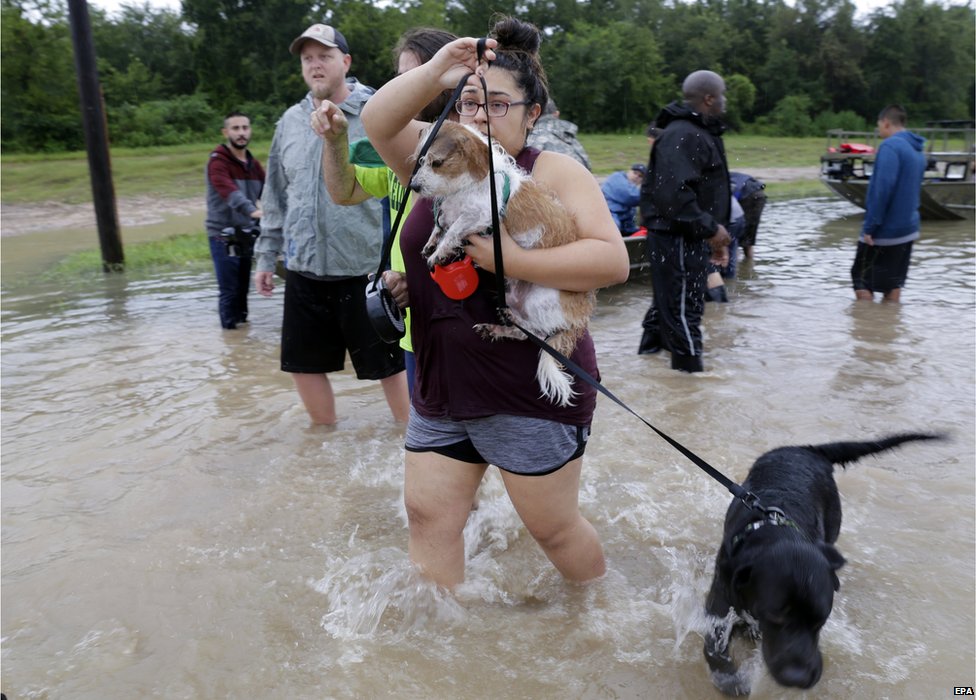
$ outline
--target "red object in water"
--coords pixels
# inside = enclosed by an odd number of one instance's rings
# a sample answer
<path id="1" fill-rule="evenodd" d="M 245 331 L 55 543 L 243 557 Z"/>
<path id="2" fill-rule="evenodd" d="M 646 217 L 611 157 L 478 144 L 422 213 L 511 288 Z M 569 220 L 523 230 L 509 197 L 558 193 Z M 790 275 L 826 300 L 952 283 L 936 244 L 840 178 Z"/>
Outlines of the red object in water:
<path id="1" fill-rule="evenodd" d="M 452 299 L 460 300 L 468 297 L 476 290 L 479 280 L 473 261 L 469 256 L 465 255 L 462 259 L 443 266 L 436 264 L 430 274 L 446 296 Z"/>
<path id="2" fill-rule="evenodd" d="M 639 227 L 634 233 L 630 234 L 629 238 L 643 237 L 647 237 L 647 231 L 646 227 Z"/>
<path id="3" fill-rule="evenodd" d="M 863 154 L 874 153 L 874 148 L 869 145 L 861 143 L 843 143 L 839 145 L 842 153 L 858 153 Z"/>

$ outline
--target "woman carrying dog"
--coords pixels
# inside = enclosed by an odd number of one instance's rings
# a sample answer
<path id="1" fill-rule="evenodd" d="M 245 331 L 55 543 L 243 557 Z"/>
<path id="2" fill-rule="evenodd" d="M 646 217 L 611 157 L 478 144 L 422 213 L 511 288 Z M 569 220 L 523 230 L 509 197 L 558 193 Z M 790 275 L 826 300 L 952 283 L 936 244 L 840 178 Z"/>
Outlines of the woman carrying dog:
<path id="1" fill-rule="evenodd" d="M 565 579 L 582 583 L 605 573 L 603 551 L 595 529 L 579 512 L 578 493 L 582 459 L 596 401 L 594 388 L 576 378 L 572 405 L 559 407 L 542 397 L 535 375 L 539 349 L 529 341 L 485 341 L 475 333 L 473 325 L 497 322 L 492 238 L 471 235 L 464 250 L 480 268 L 476 292 L 462 300 L 449 299 L 433 281 L 421 252 L 433 229 L 432 201 L 418 200 L 406 222 L 401 239 L 413 321 L 412 332 L 418 370 L 406 438 L 405 501 L 409 523 L 409 555 L 425 577 L 450 588 L 464 580 L 464 529 L 475 493 L 489 464 L 498 465 L 509 498 L 530 533 Z M 460 121 L 485 133 L 489 118 L 492 137 L 541 185 L 552 191 L 575 220 L 581 238 L 573 243 L 548 249 L 523 249 L 502 229 L 501 238 L 506 275 L 557 289 L 588 291 L 625 281 L 629 272 L 628 255 L 594 177 L 569 156 L 525 147 L 526 137 L 549 98 L 545 74 L 538 60 L 540 36 L 536 26 L 508 17 L 496 23 L 480 64 L 476 38 L 463 38 L 446 45 L 429 62 L 390 81 L 370 99 L 361 117 L 372 144 L 403 183 L 409 179 L 422 130 L 428 125 L 412 118 L 441 91 L 454 88 L 463 77 L 474 72 L 457 103 Z M 593 341 L 587 331 L 572 354 L 573 361 L 598 377 Z M 484 93 L 479 75 L 486 81 L 488 94 Z"/>

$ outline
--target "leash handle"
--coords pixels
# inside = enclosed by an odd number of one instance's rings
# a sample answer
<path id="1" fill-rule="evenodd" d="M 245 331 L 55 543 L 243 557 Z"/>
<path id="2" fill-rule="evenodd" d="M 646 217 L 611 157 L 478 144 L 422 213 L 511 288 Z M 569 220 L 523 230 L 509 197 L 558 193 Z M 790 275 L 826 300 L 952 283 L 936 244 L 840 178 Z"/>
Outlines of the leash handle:
<path id="1" fill-rule="evenodd" d="M 460 95 L 472 73 L 461 78 L 451 97 L 431 129 L 427 139 L 419 152 L 409 180 L 406 184 L 406 190 L 404 198 L 399 207 L 389 235 L 384 243 L 378 269 L 373 279 L 372 292 L 377 289 L 378 282 L 390 259 L 393 243 L 405 210 L 406 197 L 409 197 L 410 185 L 412 179 L 419 169 L 423 158 L 429 149 L 438 132 Z"/>
<path id="2" fill-rule="evenodd" d="M 469 79 L 475 73 L 469 73 L 461 78 L 430 132 L 427 140 L 424 144 L 419 153 L 409 180 L 406 184 L 406 192 L 404 201 L 400 203 L 395 220 L 392 225 L 390 234 L 384 244 L 378 269 L 373 282 L 372 292 L 376 290 L 379 278 L 390 260 L 393 242 L 401 220 L 406 199 L 409 195 L 410 182 L 420 167 L 422 159 L 430 147 L 437 133 L 446 119 Z M 476 49 L 477 53 L 477 62 L 484 60 L 484 53 L 487 47 L 487 38 L 478 38 Z M 487 89 L 483 76 L 481 80 L 485 93 L 486 104 L 484 109 L 487 117 Z M 492 198 L 494 203 L 494 178 L 492 178 Z M 489 149 L 489 164 L 491 169 L 491 153 Z M 498 218 L 496 213 L 493 222 Z"/>

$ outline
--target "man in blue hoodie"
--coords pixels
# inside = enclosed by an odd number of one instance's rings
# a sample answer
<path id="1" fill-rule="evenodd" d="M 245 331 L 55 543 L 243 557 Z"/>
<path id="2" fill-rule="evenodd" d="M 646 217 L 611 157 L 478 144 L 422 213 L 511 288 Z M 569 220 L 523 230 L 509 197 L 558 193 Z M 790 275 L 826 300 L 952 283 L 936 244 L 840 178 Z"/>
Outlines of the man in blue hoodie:
<path id="1" fill-rule="evenodd" d="M 878 132 L 884 139 L 878 150 L 868 189 L 865 217 L 851 274 L 856 298 L 860 300 L 873 300 L 875 291 L 881 293 L 884 301 L 898 302 L 907 275 L 913 243 L 920 235 L 920 220 L 919 209 L 921 186 L 926 166 L 923 138 L 906 129 L 907 117 L 904 108 L 898 105 L 889 105 L 882 110 L 877 121 Z"/>

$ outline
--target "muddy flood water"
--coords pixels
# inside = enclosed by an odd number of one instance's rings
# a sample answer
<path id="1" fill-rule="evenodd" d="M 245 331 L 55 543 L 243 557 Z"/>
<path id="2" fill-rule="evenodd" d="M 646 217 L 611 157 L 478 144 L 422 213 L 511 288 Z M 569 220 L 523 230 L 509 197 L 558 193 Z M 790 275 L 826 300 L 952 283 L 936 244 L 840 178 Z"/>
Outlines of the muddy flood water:
<path id="1" fill-rule="evenodd" d="M 252 300 L 250 325 L 239 331 L 220 331 L 212 271 L 139 278 L 122 276 L 74 286 L 4 285 L 2 312 L 2 668 L 0 687 L 9 698 L 323 698 L 546 699 L 717 698 L 702 657 L 702 609 L 730 495 L 635 418 L 601 397 L 583 471 L 582 508 L 601 534 L 610 568 L 604 579 L 582 588 L 563 583 L 520 524 L 491 470 L 466 530 L 468 579 L 452 598 L 419 581 L 408 563 L 402 498 L 402 429 L 391 422 L 379 387 L 346 373 L 334 376 L 341 421 L 334 429 L 310 427 L 289 379 L 277 369 L 282 294 Z M 954 686 L 974 686 L 976 482 L 976 311 L 973 222 L 925 223 L 901 305 L 854 303 L 849 275 L 861 213 L 845 203 L 825 197 L 767 205 L 754 264 L 743 266 L 726 305 L 708 305 L 705 322 L 706 373 L 690 376 L 669 370 L 667 357 L 635 355 L 650 290 L 646 280 L 602 291 L 592 326 L 605 384 L 638 412 L 738 481 L 761 453 L 776 446 L 868 438 L 909 430 L 946 431 L 946 443 L 915 443 L 837 471 L 845 519 L 837 546 L 847 559 L 832 615 L 821 633 L 824 677 L 810 692 L 779 688 L 746 647 L 756 698 L 925 698 L 950 696 Z"/>

